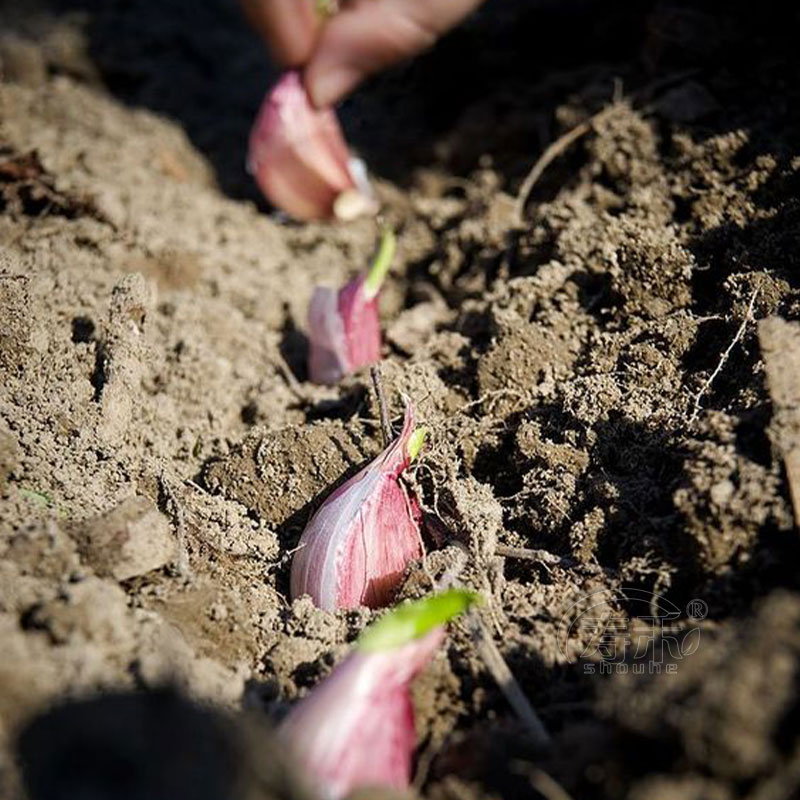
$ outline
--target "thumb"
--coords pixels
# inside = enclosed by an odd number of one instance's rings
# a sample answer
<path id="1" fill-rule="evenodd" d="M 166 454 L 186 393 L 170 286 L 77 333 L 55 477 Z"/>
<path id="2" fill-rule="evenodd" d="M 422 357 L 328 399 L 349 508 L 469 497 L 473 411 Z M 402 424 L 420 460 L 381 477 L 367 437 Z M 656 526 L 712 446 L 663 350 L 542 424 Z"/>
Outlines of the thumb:
<path id="1" fill-rule="evenodd" d="M 429 47 L 445 32 L 480 4 L 481 0 L 356 0 L 346 6 L 325 25 L 305 71 L 306 87 L 315 106 L 320 107 L 332 105 L 353 89 L 367 76 L 385 67 L 409 57 Z"/>

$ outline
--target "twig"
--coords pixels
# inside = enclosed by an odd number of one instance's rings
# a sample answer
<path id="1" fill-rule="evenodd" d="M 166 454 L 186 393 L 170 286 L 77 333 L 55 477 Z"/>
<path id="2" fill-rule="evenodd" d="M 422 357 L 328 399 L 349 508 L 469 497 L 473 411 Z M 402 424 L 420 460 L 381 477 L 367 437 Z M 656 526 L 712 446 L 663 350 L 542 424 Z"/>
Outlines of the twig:
<path id="1" fill-rule="evenodd" d="M 489 672 L 506 698 L 509 704 L 526 727 L 537 745 L 546 746 L 550 741 L 549 734 L 511 671 L 478 612 L 474 608 L 465 614 L 463 619 L 475 647 Z M 463 554 L 463 558 L 457 560 L 441 577 L 436 585 L 436 591 L 442 591 L 456 584 L 460 575 L 468 563 L 470 554 L 463 542 L 453 539 L 450 543 L 456 546 Z"/>
<path id="2" fill-rule="evenodd" d="M 550 775 L 540 768 L 534 765 L 522 762 L 514 762 L 511 767 L 516 766 L 522 767 L 518 771 L 527 775 L 532 787 L 547 800 L 572 800 L 571 795 Z"/>
<path id="3" fill-rule="evenodd" d="M 606 116 L 614 109 L 616 105 L 610 105 L 600 110 L 586 120 L 565 133 L 549 145 L 537 160 L 525 178 L 518 192 L 514 208 L 514 219 L 520 227 L 524 221 L 523 216 L 531 191 L 549 165 L 576 141 L 591 131 L 596 123 Z"/>
<path id="4" fill-rule="evenodd" d="M 278 351 L 272 355 L 274 365 L 286 382 L 291 392 L 301 401 L 305 401 L 307 398 L 302 386 L 295 376 L 291 368 L 282 354 Z"/>
<path id="5" fill-rule="evenodd" d="M 726 349 L 722 354 L 719 361 L 714 370 L 704 383 L 694 399 L 693 410 L 689 420 L 690 423 L 695 422 L 702 409 L 700 402 L 722 370 L 730 355 L 733 349 L 740 340 L 744 334 L 748 324 L 753 320 L 753 310 L 755 301 L 760 288 L 756 288 L 751 296 L 746 314 L 734 337 Z"/>
<path id="6" fill-rule="evenodd" d="M 209 492 L 192 479 L 185 479 L 184 484 L 191 487 L 197 491 L 203 494 L 209 494 Z"/>
<path id="7" fill-rule="evenodd" d="M 464 620 L 476 649 L 510 705 L 527 729 L 538 746 L 547 746 L 551 740 L 547 731 L 510 669 L 478 613 L 473 610 L 466 614 Z"/>
<path id="8" fill-rule="evenodd" d="M 380 416 L 381 428 L 385 447 L 389 445 L 393 440 L 394 436 L 388 411 L 388 407 L 383 387 L 381 373 L 379 363 L 370 367 L 370 374 L 378 403 Z"/>
<path id="9" fill-rule="evenodd" d="M 294 554 L 307 546 L 304 542 L 295 547 L 288 550 L 277 559 L 269 564 L 266 568 L 265 575 L 269 575 L 271 572 L 282 569 L 291 561 Z"/>
<path id="10" fill-rule="evenodd" d="M 607 115 L 624 100 L 622 81 L 616 77 L 612 97 L 612 104 L 602 109 L 586 120 L 565 133 L 548 146 L 534 164 L 519 189 L 514 208 L 514 218 L 517 225 L 522 226 L 524 221 L 523 216 L 531 191 L 547 167 L 572 144 L 590 131 L 600 119 Z M 631 100 L 645 101 L 659 90 L 696 74 L 696 68 L 668 75 L 641 88 L 630 96 Z"/>
<path id="11" fill-rule="evenodd" d="M 499 556 L 539 562 L 546 565 L 560 565 L 565 567 L 570 566 L 575 562 L 571 559 L 562 557 L 547 550 L 541 549 L 536 549 L 520 548 L 499 544 L 495 547 L 495 554 Z"/>

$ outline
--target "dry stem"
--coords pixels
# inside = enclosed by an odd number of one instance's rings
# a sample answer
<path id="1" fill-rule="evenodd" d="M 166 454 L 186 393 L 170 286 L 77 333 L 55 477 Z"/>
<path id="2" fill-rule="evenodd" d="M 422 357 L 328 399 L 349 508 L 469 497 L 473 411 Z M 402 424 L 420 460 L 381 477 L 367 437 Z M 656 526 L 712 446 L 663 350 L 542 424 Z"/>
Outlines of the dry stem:
<path id="1" fill-rule="evenodd" d="M 473 608 L 464 615 L 463 620 L 479 655 L 511 707 L 528 730 L 532 738 L 538 746 L 546 746 L 551 742 L 550 737 L 542 722 L 511 671 L 477 610 Z M 436 587 L 439 592 L 456 584 L 470 557 L 468 549 L 462 542 L 454 539 L 451 543 L 459 547 L 464 556 L 441 577 Z"/>
<path id="2" fill-rule="evenodd" d="M 383 387 L 380 366 L 378 363 L 370 367 L 370 374 L 377 399 L 379 408 L 381 427 L 384 443 L 384 447 L 388 446 L 394 438 L 394 436 L 388 411 L 388 407 Z"/>
<path id="3" fill-rule="evenodd" d="M 537 160 L 525 178 L 518 192 L 514 209 L 514 218 L 518 226 L 522 226 L 524 221 L 524 211 L 532 190 L 548 166 L 572 144 L 593 129 L 594 125 L 613 110 L 616 106 L 612 105 L 604 108 L 562 135 L 548 146 Z"/>
<path id="4" fill-rule="evenodd" d="M 538 746 L 547 746 L 551 740 L 547 731 L 510 669 L 478 613 L 473 609 L 465 615 L 465 621 L 473 642 L 484 663 L 506 698 L 509 704 L 523 723 Z"/>
<path id="5" fill-rule="evenodd" d="M 554 565 L 569 566 L 574 563 L 571 559 L 562 557 L 547 550 L 541 549 L 536 549 L 520 548 L 499 544 L 495 547 L 495 554 L 504 557 L 535 561 L 545 565 Z"/>
<path id="6" fill-rule="evenodd" d="M 291 368 L 283 356 L 280 351 L 276 351 L 272 356 L 275 367 L 284 379 L 288 387 L 296 397 L 304 402 L 307 398 L 302 386 L 295 376 Z"/>
<path id="7" fill-rule="evenodd" d="M 721 356 L 714 370 L 705 382 L 694 399 L 693 411 L 690 417 L 690 423 L 695 422 L 699 413 L 703 410 L 700 403 L 703 397 L 710 389 L 714 381 L 721 372 L 735 345 L 740 341 L 744 334 L 748 324 L 754 319 L 753 314 L 754 304 L 759 290 L 757 287 L 751 296 L 745 317 L 732 340 Z"/>
<path id="8" fill-rule="evenodd" d="M 514 209 L 514 220 L 520 228 L 524 222 L 524 211 L 533 188 L 547 167 L 573 143 L 592 130 L 596 123 L 609 113 L 624 100 L 622 82 L 615 78 L 612 104 L 602 109 L 583 122 L 566 132 L 548 146 L 534 164 L 524 180 L 518 192 Z M 662 88 L 682 80 L 695 74 L 696 70 L 685 70 L 664 77 L 647 85 L 632 95 L 631 99 L 644 100 Z"/>

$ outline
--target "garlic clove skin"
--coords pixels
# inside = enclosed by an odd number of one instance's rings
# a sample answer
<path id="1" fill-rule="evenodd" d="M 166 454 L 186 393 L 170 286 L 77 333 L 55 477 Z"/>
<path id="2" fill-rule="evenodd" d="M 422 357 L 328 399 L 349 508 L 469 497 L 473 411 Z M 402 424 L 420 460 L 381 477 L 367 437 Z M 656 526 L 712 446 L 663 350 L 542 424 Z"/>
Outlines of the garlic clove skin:
<path id="1" fill-rule="evenodd" d="M 421 638 L 389 651 L 373 652 L 354 651 L 320 684 L 289 713 L 278 730 L 300 767 L 312 780 L 326 800 L 339 800 L 358 788 L 377 787 L 403 789 L 409 786 L 416 739 L 413 710 L 409 690 L 409 683 L 427 663 L 444 638 L 443 630 L 440 626 Z"/>
<path id="2" fill-rule="evenodd" d="M 344 324 L 344 328 L 351 372 L 380 361 L 381 349 L 381 333 L 377 295 L 370 297 L 366 290 L 366 276 L 360 276 L 344 287 L 339 294 L 339 312 Z"/>
<path id="3" fill-rule="evenodd" d="M 338 291 L 325 287 L 317 287 L 312 295 L 308 317 L 309 357 L 309 377 L 313 382 L 332 385 L 348 374 L 380 360 L 381 342 L 378 295 L 391 265 L 396 249 L 396 238 L 391 228 L 384 228 L 377 254 L 367 274 L 356 278 Z"/>
<path id="4" fill-rule="evenodd" d="M 352 216 L 357 213 L 376 213 L 377 206 L 369 188 L 351 169 L 351 157 L 333 109 L 315 109 L 311 104 L 298 71 L 286 72 L 264 99 L 250 134 L 248 153 L 248 170 L 271 203 L 296 219 L 306 221 L 335 217 L 337 202 Z M 349 202 L 339 201 L 340 197 L 351 198 Z"/>
<path id="5" fill-rule="evenodd" d="M 368 297 L 365 291 L 365 276 L 360 276 L 338 291 L 327 287 L 316 287 L 309 307 L 308 324 L 309 350 L 309 378 L 317 384 L 334 385 L 345 376 L 364 366 L 375 363 L 380 359 L 381 335 L 377 297 Z"/>
<path id="6" fill-rule="evenodd" d="M 410 403 L 406 409 L 402 433 L 378 457 L 332 493 L 317 510 L 307 525 L 299 541 L 299 548 L 293 558 L 291 574 L 291 595 L 294 599 L 307 593 L 318 607 L 330 611 L 364 605 L 377 609 L 389 603 L 409 563 L 423 554 L 419 524 L 421 516 L 418 504 L 399 481 L 400 475 L 410 462 L 409 444 L 414 428 L 413 410 Z"/>
<path id="7" fill-rule="evenodd" d="M 329 287 L 316 287 L 313 292 L 308 314 L 308 329 L 309 351 L 308 361 L 309 379 L 314 383 L 326 385 L 335 385 L 343 377 L 352 371 L 344 322 L 339 311 L 339 291 Z"/>
<path id="8" fill-rule="evenodd" d="M 416 738 L 410 683 L 429 661 L 444 639 L 444 624 L 480 601 L 478 594 L 462 589 L 453 589 L 414 601 L 400 604 L 369 625 L 361 634 L 353 651 L 316 687 L 292 709 L 279 728 L 279 733 L 312 785 L 325 800 L 338 800 L 356 790 L 370 787 L 404 789 L 409 785 Z"/>

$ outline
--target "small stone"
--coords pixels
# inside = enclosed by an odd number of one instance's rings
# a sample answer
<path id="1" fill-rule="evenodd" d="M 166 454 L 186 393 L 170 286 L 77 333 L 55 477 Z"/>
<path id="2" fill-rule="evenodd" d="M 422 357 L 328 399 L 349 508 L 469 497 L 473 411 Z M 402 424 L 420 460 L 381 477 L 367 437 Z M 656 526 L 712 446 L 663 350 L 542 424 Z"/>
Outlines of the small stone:
<path id="1" fill-rule="evenodd" d="M 725 506 L 729 502 L 735 491 L 733 483 L 729 480 L 723 480 L 714 484 L 710 490 L 710 497 L 713 503 L 719 507 Z"/>
<path id="2" fill-rule="evenodd" d="M 177 542 L 171 531 L 168 520 L 148 498 L 135 496 L 125 500 L 109 513 L 87 523 L 74 532 L 82 558 L 90 564 L 98 575 L 114 577 L 117 581 L 123 581 L 160 568 L 174 560 L 177 554 Z"/>

